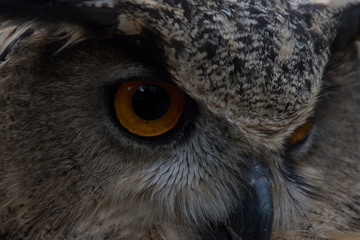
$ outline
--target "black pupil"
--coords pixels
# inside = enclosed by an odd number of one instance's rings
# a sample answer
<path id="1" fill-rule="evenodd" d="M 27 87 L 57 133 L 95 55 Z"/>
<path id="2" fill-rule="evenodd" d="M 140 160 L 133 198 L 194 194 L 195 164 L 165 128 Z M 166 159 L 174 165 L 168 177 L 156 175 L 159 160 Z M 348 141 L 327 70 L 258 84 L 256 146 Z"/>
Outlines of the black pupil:
<path id="1" fill-rule="evenodd" d="M 168 111 L 170 103 L 170 97 L 167 91 L 161 87 L 157 85 L 144 85 L 139 87 L 139 88 L 134 94 L 132 98 L 132 104 L 133 110 L 137 116 L 145 120 L 155 120 L 161 118 Z"/>

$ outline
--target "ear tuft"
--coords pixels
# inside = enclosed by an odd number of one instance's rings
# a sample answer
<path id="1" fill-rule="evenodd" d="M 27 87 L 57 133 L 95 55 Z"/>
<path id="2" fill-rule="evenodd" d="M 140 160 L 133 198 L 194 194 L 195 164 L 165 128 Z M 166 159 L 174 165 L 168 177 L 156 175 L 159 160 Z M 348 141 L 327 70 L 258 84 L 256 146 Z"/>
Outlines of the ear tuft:
<path id="1" fill-rule="evenodd" d="M 332 49 L 335 53 L 337 51 L 342 51 L 347 47 L 349 43 L 355 40 L 360 36 L 360 3 L 353 5 L 351 4 L 344 8 L 341 13 L 340 23 L 337 31 L 337 35 L 335 39 L 333 44 Z M 349 1 L 343 1 L 346 2 L 351 2 Z M 360 1 L 355 1 L 358 2 Z"/>
<path id="2" fill-rule="evenodd" d="M 350 5 L 353 5 L 360 4 L 360 0 L 314 0 L 315 3 L 323 4 L 332 8 L 342 8 L 346 7 Z"/>
<path id="3" fill-rule="evenodd" d="M 7 19 L 18 19 L 27 21 L 30 20 L 38 20 L 52 22 L 65 22 L 78 25 L 86 28 L 89 30 L 100 33 L 115 31 L 117 29 L 118 21 L 118 13 L 106 5 L 102 6 L 86 6 L 88 5 L 78 6 L 78 2 L 74 1 L 62 0 L 53 1 L 47 0 L 35 0 L 31 1 L 27 0 L 0 0 L 0 17 Z"/>

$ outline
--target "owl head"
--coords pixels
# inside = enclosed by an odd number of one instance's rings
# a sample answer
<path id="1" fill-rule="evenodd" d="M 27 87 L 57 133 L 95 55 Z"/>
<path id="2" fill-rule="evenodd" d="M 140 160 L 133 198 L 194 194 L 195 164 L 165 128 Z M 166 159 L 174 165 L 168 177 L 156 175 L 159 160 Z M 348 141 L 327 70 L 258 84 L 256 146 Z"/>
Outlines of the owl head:
<path id="1" fill-rule="evenodd" d="M 266 0 L 262 1 L 242 0 L 166 0 L 18 1 L 0 0 L 0 202 L 0 238 L 9 239 L 239 239 L 354 239 L 360 238 L 360 97 L 360 63 L 355 40 L 360 31 L 360 2 L 327 0 Z"/>

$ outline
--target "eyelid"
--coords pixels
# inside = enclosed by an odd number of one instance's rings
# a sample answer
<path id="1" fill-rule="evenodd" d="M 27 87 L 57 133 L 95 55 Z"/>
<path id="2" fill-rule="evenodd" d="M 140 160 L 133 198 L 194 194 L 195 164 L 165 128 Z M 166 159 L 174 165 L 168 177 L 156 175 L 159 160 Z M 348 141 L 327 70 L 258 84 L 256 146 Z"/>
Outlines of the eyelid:
<path id="1" fill-rule="evenodd" d="M 143 64 L 139 63 L 122 63 L 122 64 L 111 69 L 111 71 L 103 77 L 104 86 L 107 87 L 114 87 L 119 86 L 122 82 L 131 81 L 139 79 L 149 80 L 153 80 L 155 75 L 154 71 L 150 69 L 145 67 Z"/>

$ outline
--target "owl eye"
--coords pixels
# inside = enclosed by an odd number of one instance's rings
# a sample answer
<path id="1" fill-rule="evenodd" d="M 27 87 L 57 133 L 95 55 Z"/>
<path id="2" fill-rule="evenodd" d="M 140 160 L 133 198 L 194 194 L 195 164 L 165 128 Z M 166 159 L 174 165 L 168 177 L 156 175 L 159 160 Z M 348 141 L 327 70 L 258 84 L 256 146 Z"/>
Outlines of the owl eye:
<path id="1" fill-rule="evenodd" d="M 113 105 L 116 119 L 122 128 L 132 135 L 145 138 L 151 138 L 161 136 L 169 132 L 177 126 L 182 115 L 183 115 L 185 103 L 185 97 L 183 92 L 173 84 L 156 81 L 128 81 L 120 84 L 115 93 Z"/>
<path id="2" fill-rule="evenodd" d="M 299 145 L 303 143 L 309 135 L 311 130 L 313 126 L 313 118 L 309 118 L 306 122 L 301 125 L 297 128 L 295 130 L 292 134 L 288 140 L 288 146 L 290 147 L 294 147 Z"/>

